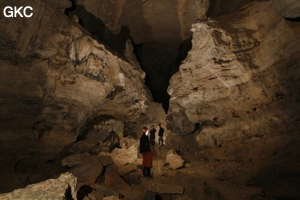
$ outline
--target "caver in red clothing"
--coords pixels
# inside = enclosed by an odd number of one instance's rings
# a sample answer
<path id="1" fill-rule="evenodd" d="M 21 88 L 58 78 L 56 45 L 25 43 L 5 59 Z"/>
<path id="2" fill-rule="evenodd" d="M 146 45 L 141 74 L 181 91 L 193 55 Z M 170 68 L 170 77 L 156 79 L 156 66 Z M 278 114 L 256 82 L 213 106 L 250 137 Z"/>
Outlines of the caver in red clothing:
<path id="1" fill-rule="evenodd" d="M 148 136 L 147 137 L 146 133 L 148 130 L 147 126 L 142 129 L 142 135 L 140 139 L 140 152 L 143 156 L 142 169 L 143 167 L 143 176 L 146 177 L 153 178 L 150 173 L 151 170 L 153 157 L 151 148 L 151 144 L 150 144 Z"/>
<path id="2" fill-rule="evenodd" d="M 142 166 L 145 167 L 151 168 L 152 167 L 152 163 L 153 157 L 152 150 L 149 151 L 151 152 L 148 152 L 143 155 L 143 159 Z"/>

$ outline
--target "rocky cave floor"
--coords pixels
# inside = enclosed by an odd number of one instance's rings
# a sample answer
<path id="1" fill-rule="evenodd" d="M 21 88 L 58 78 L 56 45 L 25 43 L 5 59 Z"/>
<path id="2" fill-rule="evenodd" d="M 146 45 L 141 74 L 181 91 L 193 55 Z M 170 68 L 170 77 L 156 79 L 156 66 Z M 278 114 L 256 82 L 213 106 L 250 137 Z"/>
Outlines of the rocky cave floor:
<path id="1" fill-rule="evenodd" d="M 115 199 L 146 200 L 150 199 L 177 200 L 196 200 L 200 199 L 211 200 L 225 199 L 230 200 L 259 200 L 294 200 L 299 199 L 300 180 L 299 176 L 300 162 L 299 140 L 291 133 L 291 140 L 283 139 L 287 137 L 282 134 L 253 138 L 243 141 L 233 141 L 218 147 L 210 148 L 197 146 L 193 135 L 179 137 L 169 133 L 166 138 L 166 144 L 162 146 L 156 144 L 154 151 L 154 159 L 152 171 L 153 179 L 142 177 L 141 164 L 142 160 L 141 155 L 137 153 L 138 138 L 120 138 L 121 148 L 116 148 L 110 152 L 104 152 L 112 145 L 111 141 L 92 147 L 88 147 L 90 139 L 83 140 L 71 146 L 67 151 L 78 151 L 82 153 L 67 156 L 60 162 L 59 157 L 50 163 L 39 166 L 39 172 L 45 174 L 59 171 L 63 172 L 68 171 L 78 178 L 77 189 L 77 199 Z M 33 180 L 40 175 L 32 174 L 28 176 L 19 172 L 13 176 L 24 183 L 30 179 Z M 5 181 L 6 187 L 16 187 L 16 181 Z M 191 141 L 187 146 L 177 146 L 181 140 Z M 178 156 L 171 161 L 167 158 L 170 154 Z M 41 187 L 45 189 L 44 194 L 51 193 L 47 187 Z M 73 199 L 70 195 L 66 195 L 66 199 Z M 93 149 L 87 153 L 83 150 Z M 34 198 L 34 193 L 30 193 L 31 197 Z M 25 199 L 16 197 L 10 199 Z M 184 160 L 180 166 L 180 159 Z M 61 169 L 61 162 L 65 167 Z"/>
<path id="2" fill-rule="evenodd" d="M 174 199 L 226 199 L 230 200 L 247 199 L 298 199 L 300 186 L 299 177 L 299 157 L 300 153 L 298 140 L 290 141 L 284 141 L 282 135 L 276 135 L 263 138 L 254 138 L 246 142 L 235 141 L 218 148 L 197 150 L 192 153 L 187 153 L 183 155 L 185 162 L 184 166 L 177 170 L 173 170 L 167 165 L 164 169 L 166 170 L 164 176 L 168 177 L 186 188 L 183 195 Z M 172 195 L 166 195 L 163 199 L 173 199 Z M 191 146 L 191 152 L 193 147 Z"/>

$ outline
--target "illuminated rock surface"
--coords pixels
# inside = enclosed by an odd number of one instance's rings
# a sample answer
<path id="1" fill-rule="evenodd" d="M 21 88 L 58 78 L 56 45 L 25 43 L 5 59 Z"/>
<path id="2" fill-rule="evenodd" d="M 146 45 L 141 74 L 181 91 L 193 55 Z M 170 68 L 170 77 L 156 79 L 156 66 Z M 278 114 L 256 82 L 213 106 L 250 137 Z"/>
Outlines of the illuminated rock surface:
<path id="1" fill-rule="evenodd" d="M 75 200 L 77 200 L 76 188 L 77 180 L 73 175 L 69 173 L 65 173 L 65 174 L 60 175 L 60 177 L 56 179 L 50 179 L 36 184 L 30 185 L 23 189 L 19 189 L 7 194 L 0 194 L 0 198 L 2 199 L 9 200 L 16 200 L 39 199 L 52 199 L 61 200 L 65 199 L 66 196 L 73 198 Z"/>

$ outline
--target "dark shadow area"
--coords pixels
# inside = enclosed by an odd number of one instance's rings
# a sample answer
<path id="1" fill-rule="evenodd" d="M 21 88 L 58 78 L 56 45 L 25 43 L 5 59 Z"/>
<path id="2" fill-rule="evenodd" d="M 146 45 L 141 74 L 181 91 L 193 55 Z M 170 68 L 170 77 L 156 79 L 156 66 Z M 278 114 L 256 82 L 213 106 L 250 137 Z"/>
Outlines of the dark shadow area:
<path id="1" fill-rule="evenodd" d="M 247 181 L 247 186 L 252 186 L 257 187 L 265 189 L 264 190 L 262 194 L 262 197 L 266 197 L 279 200 L 294 200 L 299 199 L 297 194 L 296 196 L 292 191 L 295 191 L 300 189 L 299 185 L 300 175 L 298 171 L 294 171 L 287 168 L 291 168 L 289 166 L 284 169 L 277 170 L 279 169 L 273 166 L 269 166 L 269 168 L 261 169 L 261 170 L 258 175 Z M 277 191 L 281 187 L 285 187 L 287 191 L 291 191 L 289 196 L 284 196 L 278 192 Z"/>
<path id="2" fill-rule="evenodd" d="M 178 71 L 182 61 L 186 58 L 192 46 L 191 37 L 182 42 L 177 49 L 172 49 L 171 47 L 167 47 L 162 44 L 139 44 L 134 45 L 134 52 L 142 68 L 146 73 L 145 83 L 152 93 L 153 99 L 156 102 L 161 103 L 165 111 L 167 112 L 169 108 L 169 101 L 170 97 L 167 91 L 171 77 Z"/>
<path id="3" fill-rule="evenodd" d="M 296 22 L 300 22 L 300 17 L 296 18 L 285 18 L 285 20 Z"/>
<path id="4" fill-rule="evenodd" d="M 65 194 L 65 199 L 68 200 L 74 200 L 71 194 L 71 187 L 69 186 L 66 191 Z"/>
<path id="5" fill-rule="evenodd" d="M 111 131 L 109 134 L 102 142 L 109 142 L 108 152 L 110 153 L 116 148 L 121 148 L 119 141 L 119 138 L 116 132 L 115 131 Z"/>
<path id="6" fill-rule="evenodd" d="M 77 194 L 77 198 L 78 200 L 82 200 L 85 198 L 83 197 L 89 196 L 87 195 L 93 191 L 93 190 L 94 189 L 89 186 L 85 185 L 81 187 L 80 188 Z"/>
<path id="7" fill-rule="evenodd" d="M 146 74 L 145 80 L 145 84 L 149 89 L 155 102 L 161 103 L 165 111 L 167 112 L 169 105 L 169 99 L 170 97 L 167 92 L 167 88 L 169 84 L 169 80 L 174 73 L 175 64 L 174 59 L 175 61 L 174 50 L 167 47 L 163 47 L 162 44 L 154 44 L 149 43 L 145 44 L 134 44 L 134 52 L 143 70 Z"/>
<path id="8" fill-rule="evenodd" d="M 175 63 L 176 69 L 177 72 L 179 68 L 179 65 L 180 67 L 182 61 L 186 59 L 187 56 L 189 51 L 191 50 L 192 46 L 192 37 L 189 37 L 189 38 L 183 41 L 180 45 L 178 49 L 178 57 L 177 55 Z"/>
<path id="9" fill-rule="evenodd" d="M 91 131 L 94 129 L 94 125 L 97 124 L 102 123 L 100 122 L 105 121 L 110 119 L 114 119 L 116 118 L 110 115 L 100 115 L 94 118 L 91 121 L 87 121 L 84 126 L 83 126 L 81 131 L 80 131 L 82 134 L 78 136 L 76 142 L 78 142 L 86 139 L 86 135 Z"/>
<path id="10" fill-rule="evenodd" d="M 155 200 L 163 200 L 163 198 L 158 194 L 155 195 Z"/>

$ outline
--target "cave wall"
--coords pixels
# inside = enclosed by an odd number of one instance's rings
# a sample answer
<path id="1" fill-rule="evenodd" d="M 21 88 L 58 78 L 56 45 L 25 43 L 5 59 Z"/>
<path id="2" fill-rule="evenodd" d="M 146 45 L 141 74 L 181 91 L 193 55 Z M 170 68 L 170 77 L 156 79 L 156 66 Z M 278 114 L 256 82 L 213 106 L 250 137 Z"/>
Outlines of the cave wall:
<path id="1" fill-rule="evenodd" d="M 102 22 L 97 27 L 105 25 L 108 30 L 104 34 L 108 33 L 118 35 L 123 34 L 124 27 L 127 27 L 134 44 L 137 57 L 147 75 L 145 80 L 152 93 L 155 100 L 162 103 L 166 111 L 168 108 L 169 96 L 166 92 L 171 76 L 177 71 L 181 61 L 184 59 L 191 46 L 191 31 L 190 33 L 191 24 L 198 19 L 206 19 L 209 17 L 215 17 L 233 12 L 252 1 L 249 0 L 239 1 L 233 0 L 229 1 L 207 0 L 200 1 L 192 0 L 178 0 L 174 1 L 162 0 L 147 0 L 143 1 L 135 0 L 106 1 L 94 0 L 89 1 L 81 0 L 77 0 L 75 5 L 81 6 L 89 13 Z M 77 12 L 76 15 L 87 25 L 85 17 L 82 12 Z M 96 28 L 92 28 L 96 36 L 97 33 Z M 117 39 L 114 39 L 114 44 L 118 43 Z M 89 23 L 93 26 L 98 23 Z"/>
<path id="2" fill-rule="evenodd" d="M 197 170 L 201 171 L 206 167 L 226 185 L 247 186 L 241 190 L 250 192 L 251 187 L 260 187 L 262 195 L 253 196 L 245 199 L 265 198 L 276 199 L 299 199 L 299 193 L 299 134 L 299 113 L 300 109 L 299 100 L 299 70 L 300 62 L 299 15 L 295 15 L 293 19 L 286 17 L 290 10 L 296 10 L 293 0 L 283 8 L 282 1 L 254 1 L 237 12 L 206 21 L 201 21 L 194 23 L 191 29 L 193 33 L 192 48 L 180 66 L 179 72 L 172 76 L 168 90 L 171 97 L 167 120 L 167 126 L 170 131 L 178 136 L 171 137 L 168 141 L 176 151 L 182 154 L 185 160 L 196 161 L 203 163 Z M 238 194 L 235 188 L 233 193 Z M 236 197 L 231 199 L 241 199 Z M 298 11 L 300 7 L 298 3 Z"/>
<path id="3" fill-rule="evenodd" d="M 169 82 L 170 77 L 178 70 L 178 63 L 176 59 L 181 59 L 182 55 L 187 53 L 181 49 L 180 45 L 191 37 L 190 26 L 197 18 L 206 18 L 205 13 L 209 5 L 209 1 L 183 0 L 170 1 L 166 0 L 144 0 L 146 1 L 134 0 L 107 1 L 93 0 L 87 1 L 79 0 L 75 2 L 79 7 L 83 6 L 85 10 L 94 16 L 102 22 L 112 34 L 121 35 L 124 27 L 128 28 L 131 37 L 135 46 L 135 51 L 139 61 L 143 69 L 146 73 L 146 83 L 152 93 L 155 100 L 164 104 L 165 109 L 167 109 L 169 97 L 166 92 Z M 82 18 L 84 24 L 84 17 L 82 13 L 78 13 L 79 18 Z"/>
<path id="4" fill-rule="evenodd" d="M 178 72 L 172 77 L 168 91 L 171 97 L 168 121 L 168 128 L 176 135 L 189 135 L 184 141 L 171 134 L 167 141 L 178 139 L 178 145 L 174 143 L 174 149 L 185 153 L 209 147 L 219 147 L 242 140 L 257 140 L 269 134 L 269 140 L 282 140 L 286 145 L 290 139 L 297 139 L 297 131 L 299 127 L 299 35 L 299 22 L 286 20 L 283 18 L 300 17 L 296 14 L 288 15 L 289 11 L 297 8 L 297 3 L 283 9 L 281 1 L 256 1 L 244 7 L 237 13 L 219 17 L 212 20 L 200 20 L 189 27 L 198 18 L 206 18 L 209 1 L 178 1 L 171 5 L 169 1 L 123 1 L 76 1 L 95 17 L 99 17 L 115 38 L 122 32 L 122 26 L 127 26 L 136 48 L 141 50 L 137 54 L 147 69 L 154 83 L 153 88 L 162 91 L 169 85 L 164 77 L 170 71 L 169 77 L 176 71 L 174 61 L 178 54 L 177 49 L 181 42 L 189 40 L 190 28 L 193 34 L 191 51 L 181 65 Z M 132 53 L 134 49 L 129 39 L 123 46 L 125 55 L 121 58 L 98 37 L 95 41 L 94 34 L 83 29 L 76 18 L 71 19 L 63 13 L 71 5 L 69 1 L 41 1 L 33 0 L 13 1 L 1 0 L 1 9 L 7 5 L 31 5 L 35 15 L 31 18 L 5 18 L 1 15 L 0 54 L 0 94 L 1 172 L 0 180 L 3 184 L 8 179 L 22 179 L 22 183 L 30 183 L 41 179 L 38 169 L 51 162 L 62 150 L 65 146 L 81 138 L 85 130 L 92 120 L 104 116 L 125 124 L 125 131 L 140 130 L 140 125 L 144 123 L 154 124 L 164 119 L 158 104 L 149 103 L 152 98 L 144 84 L 145 74 Z M 71 150 L 80 150 L 80 143 L 76 143 Z M 247 1 L 235 4 L 237 9 Z M 43 168 L 45 174 L 51 168 Z M 190 144 L 189 149 L 185 146 L 184 142 Z M 219 4 L 210 4 L 211 8 Z M 149 106 L 156 108 L 149 111 Z M 235 150 L 228 154 L 236 154 Z"/>
<path id="5" fill-rule="evenodd" d="M 53 2 L 34 0 L 25 1 L 1 1 L 1 11 L 6 6 L 32 6 L 34 14 L 31 18 L 6 18 L 1 16 L 0 25 L 1 29 L 0 40 L 0 104 L 1 162 L 0 166 L 4 176 L 15 170 L 17 165 L 22 169 L 34 171 L 39 164 L 52 159 L 67 145 L 76 141 L 78 136 L 83 133 L 86 125 L 90 120 L 100 115 L 111 115 L 117 120 L 127 119 L 133 121 L 147 110 L 148 104 L 151 100 L 151 95 L 144 85 L 145 74 L 140 67 L 133 55 L 131 42 L 126 43 L 127 49 L 125 53 L 126 58 L 121 59 L 112 52 L 108 51 L 106 46 L 91 38 L 89 33 L 77 23 L 64 14 L 64 8 L 71 5 L 70 1 Z"/>
<path id="6" fill-rule="evenodd" d="M 235 140 L 240 140 L 264 136 L 269 134 L 296 133 L 299 128 L 299 75 L 299 34 L 299 22 L 285 20 L 276 9 L 276 1 L 255 1 L 234 14 L 224 16 L 205 22 L 194 23 L 191 29 L 193 36 L 192 42 L 193 46 L 187 57 L 183 62 L 178 72 L 171 78 L 168 90 L 171 97 L 168 119 L 170 130 L 179 135 L 186 135 L 195 131 L 195 124 L 199 124 L 197 129 L 202 131 L 197 137 L 200 146 L 218 147 Z"/>

